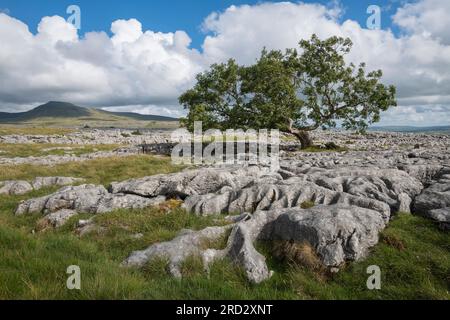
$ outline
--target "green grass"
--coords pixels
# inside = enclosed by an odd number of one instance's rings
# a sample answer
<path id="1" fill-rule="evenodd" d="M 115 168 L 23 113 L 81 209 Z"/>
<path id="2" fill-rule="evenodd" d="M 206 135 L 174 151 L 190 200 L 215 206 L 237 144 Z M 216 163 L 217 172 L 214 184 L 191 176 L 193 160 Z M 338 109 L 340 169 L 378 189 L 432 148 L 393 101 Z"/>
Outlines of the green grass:
<path id="1" fill-rule="evenodd" d="M 62 135 L 75 132 L 75 130 L 68 128 L 64 128 L 37 126 L 12 125 L 7 125 L 5 124 L 0 126 L 0 136 L 7 135 Z"/>
<path id="2" fill-rule="evenodd" d="M 137 156 L 101 158 L 80 162 L 72 162 L 50 166 L 43 166 L 26 164 L 22 165 L 16 165 L 0 166 L 0 181 L 11 180 L 31 180 L 38 176 L 68 176 L 85 178 L 87 183 L 91 183 L 107 185 L 114 181 L 120 181 L 132 178 L 148 176 L 160 173 L 170 173 L 180 170 L 181 167 L 172 165 L 170 159 L 165 157 L 155 157 L 147 155 L 135 155 Z"/>
<path id="3" fill-rule="evenodd" d="M 175 200 L 159 207 L 139 210 L 121 210 L 95 217 L 96 231 L 80 238 L 75 232 L 77 219 L 87 219 L 90 215 L 80 215 L 71 219 L 62 229 L 34 232 L 41 215 L 17 217 L 12 214 L 19 201 L 51 193 L 57 188 L 49 188 L 21 196 L 0 196 L 0 299 L 450 299 L 450 234 L 439 230 L 435 224 L 421 217 L 404 214 L 398 214 L 383 233 L 380 242 L 365 261 L 349 264 L 338 274 L 332 275 L 312 270 L 299 264 L 282 262 L 271 255 L 272 244 L 259 243 L 258 248 L 268 259 L 268 264 L 275 273 L 271 279 L 258 285 L 253 285 L 248 282 L 243 271 L 226 259 L 217 261 L 211 266 L 210 273 L 206 274 L 198 258 L 192 257 L 183 263 L 181 270 L 184 276 L 183 280 L 173 279 L 167 272 L 167 263 L 164 259 L 150 262 L 143 269 L 126 269 L 118 266 L 133 250 L 141 250 L 156 242 L 171 240 L 177 233 L 186 228 L 197 230 L 213 225 L 223 224 L 219 216 L 199 217 L 187 214 Z M 72 163 L 50 167 L 40 166 L 1 166 L 0 180 L 17 179 L 31 179 L 36 176 L 63 175 L 87 178 L 88 182 L 107 185 L 111 182 L 160 173 L 174 172 L 182 168 L 170 165 L 170 159 L 142 155 L 123 158 L 98 159 L 80 163 Z M 66 268 L 71 265 L 81 266 L 82 291 L 66 290 Z M 371 265 L 378 265 L 382 272 L 382 290 L 372 292 L 366 288 L 367 268 Z M 205 247 L 223 248 L 226 243 L 226 238 L 210 243 L 205 243 Z M 143 237 L 135 237 L 139 232 Z"/>
<path id="4" fill-rule="evenodd" d="M 92 153 L 99 151 L 111 151 L 119 147 L 119 145 L 112 144 L 96 145 L 75 145 L 53 144 L 0 144 L 0 157 L 5 157 L 9 158 L 18 157 L 41 157 L 51 155 L 66 155 L 70 154 L 78 156 L 84 154 Z M 63 149 L 65 148 L 71 148 L 69 149 Z"/>

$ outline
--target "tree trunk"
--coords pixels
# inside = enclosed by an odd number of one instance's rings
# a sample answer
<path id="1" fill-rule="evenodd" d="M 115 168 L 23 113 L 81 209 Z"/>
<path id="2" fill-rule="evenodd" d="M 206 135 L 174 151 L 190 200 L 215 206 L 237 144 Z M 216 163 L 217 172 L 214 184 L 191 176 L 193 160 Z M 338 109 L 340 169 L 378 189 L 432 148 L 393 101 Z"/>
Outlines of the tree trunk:
<path id="1" fill-rule="evenodd" d="M 294 127 L 294 121 L 291 119 L 289 119 L 289 128 L 287 132 L 295 136 L 301 143 L 301 149 L 305 149 L 312 146 L 313 145 L 313 141 L 309 134 L 308 130 L 303 130 L 295 128 Z M 313 128 L 311 127 L 311 129 L 315 129 Z"/>
<path id="2" fill-rule="evenodd" d="M 308 132 L 306 131 L 296 131 L 291 133 L 301 142 L 301 148 L 304 149 L 305 149 L 312 146 L 313 145 L 313 141 Z"/>

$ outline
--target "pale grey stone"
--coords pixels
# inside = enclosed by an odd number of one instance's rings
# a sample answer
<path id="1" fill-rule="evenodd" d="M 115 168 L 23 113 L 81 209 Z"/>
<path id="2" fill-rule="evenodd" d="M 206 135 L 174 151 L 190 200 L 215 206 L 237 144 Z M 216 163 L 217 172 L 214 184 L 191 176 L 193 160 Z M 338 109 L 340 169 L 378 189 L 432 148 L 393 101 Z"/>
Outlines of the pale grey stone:
<path id="1" fill-rule="evenodd" d="M 58 186 L 65 186 L 74 184 L 79 183 L 84 181 L 85 180 L 81 178 L 65 177 L 38 177 L 33 180 L 32 185 L 35 190 L 37 190 L 45 187 Z"/>
<path id="2" fill-rule="evenodd" d="M 0 182 L 0 194 L 9 195 L 23 195 L 33 190 L 33 188 L 29 182 L 25 181 L 2 181 L 4 182 Z"/>
<path id="3" fill-rule="evenodd" d="M 58 228 L 64 225 L 69 219 L 78 214 L 77 212 L 73 210 L 63 209 L 45 216 L 44 220 L 50 225 L 55 228 Z"/>
<path id="4" fill-rule="evenodd" d="M 169 260 L 169 271 L 174 277 L 181 278 L 181 273 L 180 268 L 183 261 L 187 258 L 193 256 L 202 256 L 203 251 L 202 246 L 206 240 L 213 241 L 221 238 L 226 233 L 227 227 L 209 227 L 200 231 L 184 230 L 174 239 L 168 242 L 154 244 L 145 250 L 133 252 L 122 264 L 123 266 L 130 267 L 142 267 L 149 261 L 156 258 L 165 258 Z"/>

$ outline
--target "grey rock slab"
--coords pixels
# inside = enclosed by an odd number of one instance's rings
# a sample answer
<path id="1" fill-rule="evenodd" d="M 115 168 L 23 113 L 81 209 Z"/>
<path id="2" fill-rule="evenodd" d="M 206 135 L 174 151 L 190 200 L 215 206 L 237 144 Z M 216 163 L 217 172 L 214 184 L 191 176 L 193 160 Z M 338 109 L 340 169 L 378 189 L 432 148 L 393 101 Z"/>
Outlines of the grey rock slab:
<path id="1" fill-rule="evenodd" d="M 78 214 L 77 212 L 73 210 L 63 209 L 56 212 L 50 214 L 44 217 L 44 220 L 50 225 L 55 228 L 58 228 L 64 225 L 69 219 Z"/>
<path id="2" fill-rule="evenodd" d="M 160 196 L 153 198 L 146 198 L 134 195 L 122 194 L 110 194 L 103 197 L 98 201 L 97 206 L 94 213 L 98 214 L 110 212 L 119 209 L 140 209 L 152 206 L 156 206 L 166 201 L 166 197 Z"/>
<path id="3" fill-rule="evenodd" d="M 431 210 L 436 209 L 444 208 L 450 206 L 450 183 L 444 182 L 438 182 L 433 184 L 428 188 L 423 191 L 419 196 L 415 198 L 414 207 L 415 212 L 425 214 Z"/>
<path id="4" fill-rule="evenodd" d="M 352 206 L 336 205 L 334 206 L 318 206 L 307 210 L 301 209 L 289 209 L 283 212 L 273 225 L 273 229 L 262 235 L 267 239 L 271 240 L 278 239 L 299 242 L 306 242 L 312 245 L 316 250 L 325 266 L 330 267 L 339 267 L 346 261 L 357 261 L 366 257 L 370 248 L 378 243 L 378 234 L 387 226 L 382 216 L 379 212 L 373 210 Z"/>
<path id="5" fill-rule="evenodd" d="M 32 186 L 29 182 L 25 181 L 2 181 L 4 182 L 0 182 L 0 194 L 9 195 L 23 195 L 33 190 Z"/>
<path id="6" fill-rule="evenodd" d="M 428 213 L 428 217 L 433 220 L 439 223 L 442 229 L 445 230 L 450 230 L 450 206 L 445 208 L 430 210 Z"/>
<path id="7" fill-rule="evenodd" d="M 202 258 L 206 271 L 211 262 L 217 259 L 228 257 L 237 264 L 243 267 L 250 282 L 255 283 L 260 283 L 272 276 L 273 272 L 269 270 L 264 256 L 256 250 L 255 243 L 260 240 L 267 241 L 285 240 L 303 243 L 307 242 L 315 249 L 324 266 L 331 268 L 338 268 L 346 261 L 357 261 L 367 256 L 369 249 L 378 242 L 378 234 L 385 228 L 386 223 L 382 215 L 378 211 L 347 205 L 332 205 L 328 206 L 319 206 L 309 209 L 294 208 L 255 212 L 250 218 L 233 225 L 226 249 L 220 250 L 203 248 L 204 239 L 215 240 L 225 235 L 228 227 L 211 227 L 198 231 L 184 231 L 171 241 L 154 244 L 145 250 L 133 252 L 121 265 L 141 267 L 154 258 L 168 258 L 171 275 L 181 278 L 180 265 L 189 256 L 198 255 Z"/>
<path id="8" fill-rule="evenodd" d="M 65 177 L 38 177 L 33 180 L 32 185 L 35 190 L 36 190 L 40 189 L 44 187 L 57 186 L 65 186 L 74 184 L 79 183 L 84 181 L 85 180 L 81 178 Z"/>
<path id="9" fill-rule="evenodd" d="M 91 185 L 82 185 L 78 186 L 65 187 L 53 194 L 38 198 L 22 201 L 18 206 L 15 212 L 16 215 L 30 214 L 35 213 L 49 214 L 64 209 L 74 210 L 79 213 L 84 213 L 99 214 L 108 212 L 119 209 L 137 209 L 157 205 L 165 201 L 166 197 L 145 198 L 134 195 L 116 194 L 110 194 L 103 186 Z"/>
<path id="10" fill-rule="evenodd" d="M 132 179 L 127 181 L 112 183 L 111 188 L 111 193 L 119 193 L 134 194 L 142 196 L 151 197 L 162 195 L 167 196 L 177 196 L 183 198 L 192 195 L 212 193 L 220 190 L 225 187 L 236 189 L 242 188 L 267 174 L 271 174 L 269 168 L 263 167 L 251 166 L 246 168 L 206 168 L 182 172 L 166 175 L 158 175 L 137 179 Z"/>
<path id="11" fill-rule="evenodd" d="M 221 213 L 237 213 L 254 212 L 260 210 L 270 210 L 294 207 L 299 207 L 306 202 L 310 202 L 327 205 L 336 204 L 348 204 L 379 211 L 387 222 L 390 217 L 390 207 L 385 203 L 376 199 L 353 195 L 348 193 L 335 191 L 319 186 L 312 182 L 306 181 L 299 177 L 295 177 L 275 183 L 262 183 L 237 191 L 231 190 L 226 190 L 222 193 L 201 195 L 195 195 L 187 198 L 182 206 L 187 210 L 200 215 L 207 215 Z"/>
<path id="12" fill-rule="evenodd" d="M 149 261 L 156 258 L 165 258 L 169 260 L 169 271 L 174 277 L 181 278 L 181 273 L 180 268 L 183 261 L 192 256 L 201 256 L 204 250 L 201 248 L 206 241 L 213 241 L 219 239 L 224 236 L 227 230 L 227 227 L 209 227 L 200 231 L 184 230 L 173 240 L 166 242 L 155 244 L 144 250 L 133 252 L 122 264 L 122 266 L 131 267 L 142 267 Z"/>
<path id="13" fill-rule="evenodd" d="M 450 214 L 449 212 L 450 202 L 450 181 L 446 180 L 446 175 L 442 175 L 442 179 L 433 184 L 424 190 L 419 196 L 414 199 L 413 209 L 415 214 L 419 214 L 431 219 L 440 223 L 448 228 L 449 223 L 448 218 Z"/>

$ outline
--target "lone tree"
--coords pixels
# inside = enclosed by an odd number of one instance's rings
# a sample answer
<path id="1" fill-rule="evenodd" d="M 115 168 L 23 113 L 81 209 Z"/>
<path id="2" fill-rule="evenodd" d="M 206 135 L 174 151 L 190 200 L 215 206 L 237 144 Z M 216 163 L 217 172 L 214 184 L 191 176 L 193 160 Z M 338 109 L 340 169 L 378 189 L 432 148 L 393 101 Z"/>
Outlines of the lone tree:
<path id="1" fill-rule="evenodd" d="M 310 40 L 302 40 L 299 44 L 301 50 L 289 49 L 284 52 L 263 50 L 260 57 L 253 66 L 240 66 L 232 58 L 226 63 L 212 65 L 209 70 L 198 75 L 196 85 L 180 96 L 179 101 L 188 111 L 188 116 L 181 123 L 191 131 L 195 121 L 202 121 L 204 129 L 278 129 L 283 132 L 294 135 L 301 143 L 303 149 L 313 145 L 308 132 L 321 128 L 325 129 L 336 127 L 338 123 L 345 129 L 364 132 L 370 124 L 380 121 L 380 112 L 397 105 L 395 98 L 396 90 L 394 86 L 386 86 L 379 82 L 383 72 L 379 70 L 366 73 L 364 62 L 357 66 L 352 63 L 346 64 L 344 57 L 352 48 L 352 40 L 338 37 L 332 37 L 322 41 L 314 34 Z"/>

